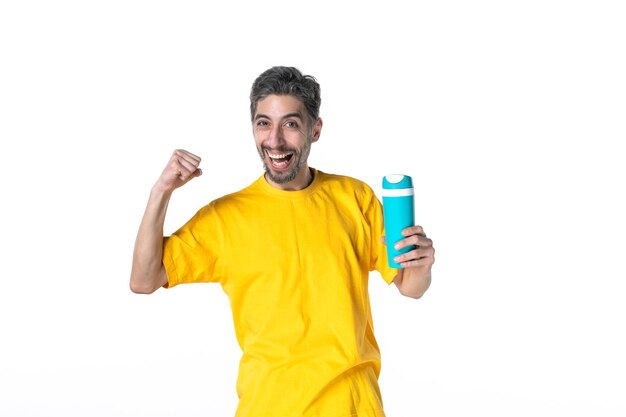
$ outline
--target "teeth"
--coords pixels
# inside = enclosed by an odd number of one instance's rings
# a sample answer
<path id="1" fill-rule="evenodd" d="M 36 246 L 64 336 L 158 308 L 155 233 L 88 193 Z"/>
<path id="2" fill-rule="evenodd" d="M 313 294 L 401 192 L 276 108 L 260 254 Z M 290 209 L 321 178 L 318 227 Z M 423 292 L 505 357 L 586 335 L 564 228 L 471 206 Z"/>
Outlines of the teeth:
<path id="1" fill-rule="evenodd" d="M 293 153 L 289 152 L 291 153 L 279 154 L 274 155 L 267 152 L 268 156 L 273 159 L 278 159 L 285 158 Z"/>

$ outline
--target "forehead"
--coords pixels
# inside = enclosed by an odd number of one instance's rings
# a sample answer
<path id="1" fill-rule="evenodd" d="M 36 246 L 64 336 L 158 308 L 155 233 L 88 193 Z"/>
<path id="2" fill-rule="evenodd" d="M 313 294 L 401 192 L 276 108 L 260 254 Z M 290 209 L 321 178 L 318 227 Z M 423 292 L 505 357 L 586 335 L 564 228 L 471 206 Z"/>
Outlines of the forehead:
<path id="1" fill-rule="evenodd" d="M 255 117 L 258 115 L 264 115 L 271 118 L 279 118 L 287 114 L 299 113 L 304 119 L 306 112 L 303 102 L 299 99 L 293 96 L 287 95 L 270 95 L 258 101 L 256 111 Z"/>

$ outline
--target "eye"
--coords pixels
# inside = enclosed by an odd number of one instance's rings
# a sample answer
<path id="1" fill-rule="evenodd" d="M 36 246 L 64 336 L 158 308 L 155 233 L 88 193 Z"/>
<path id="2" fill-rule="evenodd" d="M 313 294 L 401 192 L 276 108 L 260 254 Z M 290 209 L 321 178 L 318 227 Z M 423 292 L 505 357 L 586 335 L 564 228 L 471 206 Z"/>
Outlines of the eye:
<path id="1" fill-rule="evenodd" d="M 297 122 L 293 121 L 288 121 L 285 123 L 286 127 L 291 128 L 298 128 L 298 126 Z"/>
<path id="2" fill-rule="evenodd" d="M 269 123 L 265 120 L 258 120 L 256 124 L 259 127 L 265 127 L 269 125 Z"/>

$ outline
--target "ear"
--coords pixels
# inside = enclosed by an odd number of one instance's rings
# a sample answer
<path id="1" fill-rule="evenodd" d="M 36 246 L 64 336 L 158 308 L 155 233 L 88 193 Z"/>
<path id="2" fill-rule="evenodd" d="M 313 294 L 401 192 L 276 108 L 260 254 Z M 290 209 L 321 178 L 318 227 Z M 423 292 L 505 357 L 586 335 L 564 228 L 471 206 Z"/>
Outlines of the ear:
<path id="1" fill-rule="evenodd" d="M 317 142 L 321 134 L 321 130 L 323 125 L 323 122 L 321 118 L 318 118 L 315 123 L 313 127 L 312 142 Z"/>

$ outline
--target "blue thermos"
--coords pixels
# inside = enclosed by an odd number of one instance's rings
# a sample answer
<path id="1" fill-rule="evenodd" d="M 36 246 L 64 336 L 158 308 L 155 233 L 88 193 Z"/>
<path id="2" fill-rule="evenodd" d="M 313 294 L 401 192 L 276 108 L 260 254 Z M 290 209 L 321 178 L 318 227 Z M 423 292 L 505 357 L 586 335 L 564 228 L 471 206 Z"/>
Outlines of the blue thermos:
<path id="1" fill-rule="evenodd" d="M 388 262 L 389 266 L 393 268 L 401 268 L 403 267 L 393 261 L 394 257 L 412 250 L 415 246 L 409 246 L 396 251 L 394 244 L 406 237 L 402 235 L 402 230 L 406 228 L 414 225 L 414 192 L 412 180 L 410 176 L 398 174 L 383 176 L 383 187 L 382 191 L 385 234 Z"/>

